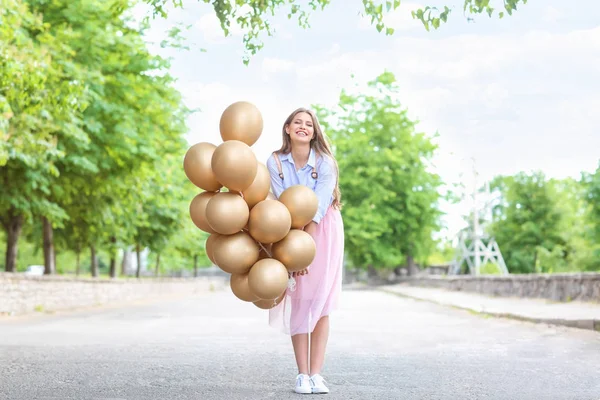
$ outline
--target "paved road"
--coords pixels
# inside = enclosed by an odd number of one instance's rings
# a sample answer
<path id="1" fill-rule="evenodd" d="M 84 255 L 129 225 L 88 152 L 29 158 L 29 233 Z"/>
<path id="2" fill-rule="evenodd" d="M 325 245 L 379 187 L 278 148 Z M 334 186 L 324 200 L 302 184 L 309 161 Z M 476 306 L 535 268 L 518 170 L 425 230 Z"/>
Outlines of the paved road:
<path id="1" fill-rule="evenodd" d="M 229 292 L 218 292 L 189 299 L 61 315 L 0 320 L 0 399 L 23 400 L 76 400 L 265 399 L 295 399 L 303 397 L 291 392 L 296 372 L 289 338 L 266 326 L 266 312 L 236 299 Z M 329 399 L 517 399 L 546 400 L 555 399 L 600 400 L 600 333 L 483 317 L 466 312 L 374 291 L 345 291 L 343 307 L 333 318 L 329 352 L 324 373 L 332 389 Z"/>

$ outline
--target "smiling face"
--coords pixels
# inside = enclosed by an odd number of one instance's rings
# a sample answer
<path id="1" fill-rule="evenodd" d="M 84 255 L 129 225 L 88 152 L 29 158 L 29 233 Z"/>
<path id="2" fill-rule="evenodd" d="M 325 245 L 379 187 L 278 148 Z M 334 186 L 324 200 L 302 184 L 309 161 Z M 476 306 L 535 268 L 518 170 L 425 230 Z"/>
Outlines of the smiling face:
<path id="1" fill-rule="evenodd" d="M 311 115 L 305 112 L 299 112 L 294 116 L 289 124 L 285 128 L 286 133 L 289 137 L 292 143 L 293 144 L 304 145 L 309 144 L 314 135 L 314 123 Z"/>
<path id="2" fill-rule="evenodd" d="M 292 150 L 294 145 L 299 146 L 304 146 L 308 145 L 314 150 L 317 157 L 328 157 L 333 163 L 335 167 L 336 181 L 336 185 L 334 191 L 334 199 L 331 205 L 337 209 L 341 209 L 341 204 L 340 200 L 341 196 L 337 180 L 338 168 L 334 155 L 326 137 L 323 132 L 318 120 L 318 116 L 310 109 L 300 107 L 293 111 L 286 119 L 282 127 L 282 147 L 275 153 L 280 154 L 289 154 Z"/>

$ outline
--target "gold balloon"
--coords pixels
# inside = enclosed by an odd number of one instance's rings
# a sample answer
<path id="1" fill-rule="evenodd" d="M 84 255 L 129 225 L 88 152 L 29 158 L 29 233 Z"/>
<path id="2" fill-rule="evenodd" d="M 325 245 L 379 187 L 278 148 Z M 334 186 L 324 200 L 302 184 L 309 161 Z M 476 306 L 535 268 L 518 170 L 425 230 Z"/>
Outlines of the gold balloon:
<path id="1" fill-rule="evenodd" d="M 190 147 L 186 153 L 183 164 L 185 173 L 189 180 L 198 187 L 207 191 L 218 191 L 223 185 L 219 183 L 212 169 L 211 164 L 213 155 L 216 148 L 214 144 L 204 142 L 200 142 Z"/>
<path id="2" fill-rule="evenodd" d="M 247 273 L 250 268 L 258 261 L 260 247 L 251 237 L 248 233 L 240 231 L 232 235 L 223 236 L 219 238 L 218 245 L 214 251 L 215 264 L 220 267 L 223 271 L 233 274 L 242 274 Z"/>
<path id="3" fill-rule="evenodd" d="M 250 234 L 253 238 L 262 243 L 274 243 L 284 238 L 289 232 L 291 224 L 291 217 L 287 208 L 281 202 L 274 200 L 263 200 L 253 207 L 250 213 L 248 225 Z"/>
<path id="4" fill-rule="evenodd" d="M 291 227 L 296 229 L 301 228 L 308 224 L 314 217 L 318 209 L 318 199 L 313 190 L 303 185 L 295 185 L 289 187 L 282 192 L 278 200 L 287 207 L 291 215 L 292 220 Z"/>
<path id="5" fill-rule="evenodd" d="M 262 299 L 275 299 L 286 289 L 288 282 L 288 271 L 282 263 L 272 258 L 267 258 L 257 262 L 252 266 L 248 275 L 248 281 L 249 287 L 252 293 Z"/>
<path id="6" fill-rule="evenodd" d="M 248 274 L 246 273 L 244 274 L 231 274 L 230 279 L 230 286 L 233 293 L 240 300 L 248 302 L 253 302 L 261 300 L 251 292 L 248 285 Z"/>
<path id="7" fill-rule="evenodd" d="M 195 225 L 200 229 L 206 232 L 212 234 L 216 232 L 210 225 L 208 221 L 206 212 L 209 201 L 218 193 L 215 192 L 202 192 L 194 197 L 190 204 L 189 209 L 190 216 Z"/>
<path id="8" fill-rule="evenodd" d="M 215 150 L 211 162 L 211 166 L 217 179 L 221 183 L 231 191 L 241 192 L 247 189 L 254 181 L 258 167 L 258 162 L 255 155 L 250 147 L 246 144 L 240 141 L 234 140 L 230 140 L 220 144 Z"/>
<path id="9" fill-rule="evenodd" d="M 249 210 L 247 205 L 243 198 L 236 194 L 228 192 L 221 192 L 213 195 L 206 207 L 206 219 L 211 227 L 214 231 L 223 235 L 231 235 L 242 230 L 248 221 L 249 215 Z"/>
<path id="10" fill-rule="evenodd" d="M 252 209 L 255 205 L 261 201 L 266 199 L 269 193 L 270 187 L 270 174 L 266 166 L 262 163 L 258 163 L 256 175 L 253 182 L 247 189 L 242 192 L 244 198 L 250 209 Z"/>
<path id="11" fill-rule="evenodd" d="M 296 229 L 292 229 L 284 239 L 272 245 L 272 257 L 283 263 L 289 272 L 293 272 L 300 271 L 308 267 L 312 262 L 316 254 L 316 245 L 311 235 L 302 230 Z"/>
<path id="12" fill-rule="evenodd" d="M 263 119 L 261 114 L 256 106 L 248 102 L 242 101 L 231 104 L 226 108 L 221 117 L 220 122 L 220 131 L 223 141 L 236 140 L 246 143 L 248 146 L 252 146 L 259 138 L 263 129 Z"/>
<path id="13" fill-rule="evenodd" d="M 212 233 L 207 239 L 205 245 L 205 249 L 207 256 L 213 264 L 217 265 L 216 264 L 214 257 L 214 250 L 216 249 L 218 240 L 222 235 L 221 235 L 217 233 Z"/>
<path id="14" fill-rule="evenodd" d="M 275 299 L 261 299 L 257 301 L 254 301 L 253 304 L 259 308 L 264 309 L 270 309 L 278 305 L 284 299 L 286 292 L 285 290 L 284 292 Z"/>

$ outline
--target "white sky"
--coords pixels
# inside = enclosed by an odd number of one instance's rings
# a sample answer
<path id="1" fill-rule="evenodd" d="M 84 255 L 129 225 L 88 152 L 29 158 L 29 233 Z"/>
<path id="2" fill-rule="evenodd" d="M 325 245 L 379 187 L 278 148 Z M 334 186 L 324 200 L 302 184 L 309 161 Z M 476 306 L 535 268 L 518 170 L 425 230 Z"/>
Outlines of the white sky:
<path id="1" fill-rule="evenodd" d="M 266 124 L 263 134 L 253 148 L 259 160 L 264 162 L 270 153 L 280 146 L 281 124 L 294 108 L 316 104 L 335 105 L 341 89 L 364 84 L 385 70 L 395 72 L 402 92 L 400 98 L 412 117 L 420 121 L 419 130 L 432 134 L 439 132 L 439 149 L 433 164 L 447 183 L 459 182 L 461 172 L 468 172 L 471 158 L 475 158 L 481 181 L 501 174 L 540 170 L 553 177 L 579 176 L 580 172 L 596 170 L 600 157 L 600 50 L 600 1 L 580 0 L 576 6 L 562 0 L 531 1 L 511 17 L 500 20 L 480 16 L 471 24 L 463 17 L 460 0 L 429 0 L 425 5 L 454 5 L 455 10 L 448 24 L 433 32 L 427 32 L 420 23 L 411 19 L 409 11 L 419 4 L 403 2 L 399 11 L 387 18 L 397 31 L 392 37 L 380 33 L 358 14 L 363 4 L 358 0 L 335 0 L 325 11 L 312 14 L 310 29 L 304 30 L 285 18 L 285 8 L 273 21 L 277 31 L 274 38 L 265 37 L 265 48 L 252 58 L 249 67 L 242 64 L 243 45 L 239 29 L 230 37 L 224 37 L 210 6 L 193 0 L 186 0 L 184 11 L 174 10 L 167 21 L 155 21 L 148 41 L 160 42 L 166 29 L 178 22 L 194 25 L 186 34 L 193 48 L 189 51 L 168 51 L 152 46 L 162 54 L 173 57 L 172 74 L 179 79 L 177 86 L 184 96 L 188 107 L 201 109 L 189 121 L 188 141 L 192 144 L 201 141 L 221 143 L 218 126 L 221 113 L 231 103 L 241 100 L 253 102 L 261 111 Z M 464 205 L 443 208 L 450 214 L 444 219 L 451 233 L 459 227 Z"/>

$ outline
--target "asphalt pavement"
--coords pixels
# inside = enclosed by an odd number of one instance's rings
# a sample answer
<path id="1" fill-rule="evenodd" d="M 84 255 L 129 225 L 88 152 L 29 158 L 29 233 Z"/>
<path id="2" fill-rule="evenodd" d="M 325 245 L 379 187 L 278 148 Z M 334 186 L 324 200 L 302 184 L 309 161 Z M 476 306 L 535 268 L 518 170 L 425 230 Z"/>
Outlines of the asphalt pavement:
<path id="1" fill-rule="evenodd" d="M 239 300 L 228 291 L 210 293 L 190 298 L 50 315 L 0 318 L 0 399 L 21 400 L 66 400 L 297 399 L 307 396 L 292 393 L 296 371 L 290 339 L 267 325 L 267 312 Z M 463 399 L 600 400 L 600 332 L 483 316 L 466 311 L 367 289 L 343 291 L 341 308 L 331 316 L 331 332 L 324 374 L 331 390 L 326 399 Z"/>

